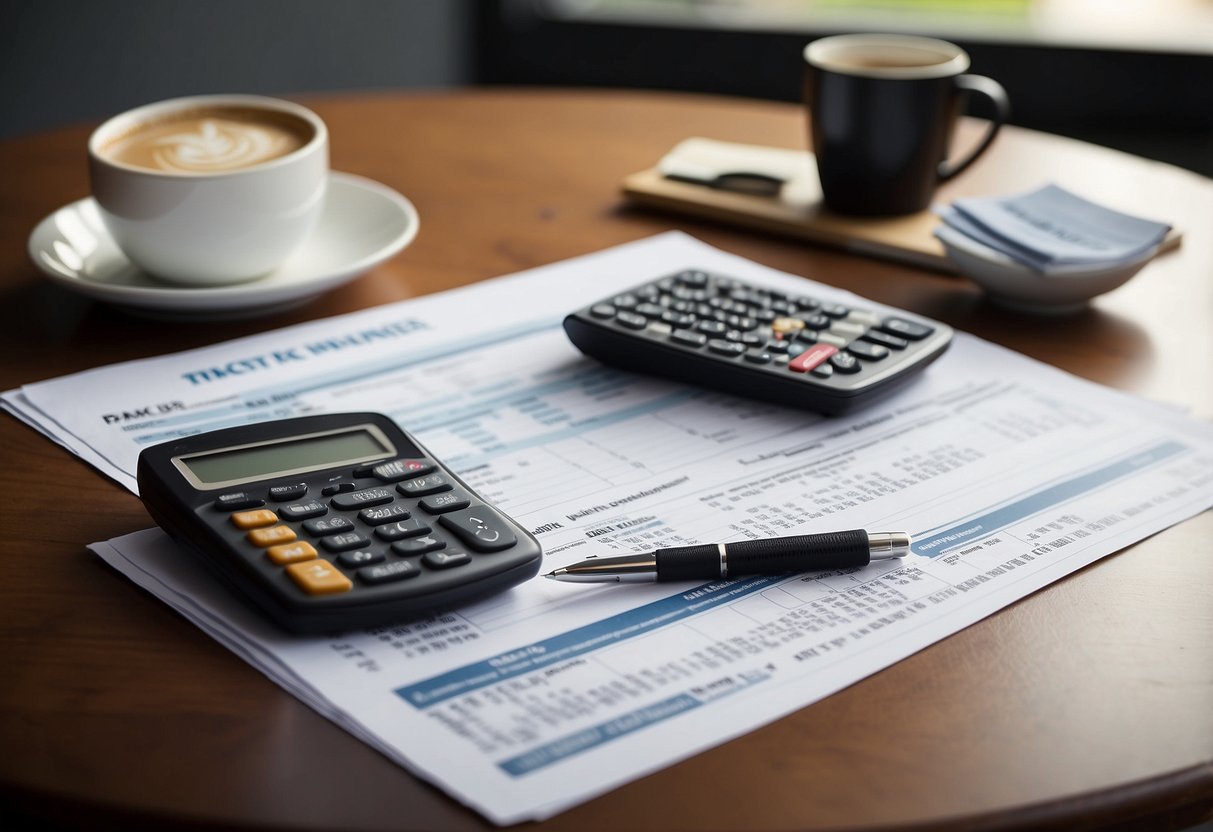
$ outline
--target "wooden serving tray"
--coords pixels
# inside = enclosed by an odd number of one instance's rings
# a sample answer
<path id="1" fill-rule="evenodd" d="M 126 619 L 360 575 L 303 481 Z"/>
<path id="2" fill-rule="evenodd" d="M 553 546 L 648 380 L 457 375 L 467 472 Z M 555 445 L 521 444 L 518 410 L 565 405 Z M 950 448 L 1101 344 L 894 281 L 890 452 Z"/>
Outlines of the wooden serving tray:
<path id="1" fill-rule="evenodd" d="M 639 204 L 835 247 L 863 255 L 899 261 L 947 273 L 956 273 L 941 244 L 931 233 L 941 220 L 929 211 L 889 218 L 862 218 L 837 215 L 824 209 L 813 157 L 807 152 L 692 138 L 681 143 L 655 167 L 627 176 L 622 184 L 625 196 Z M 1172 231 L 1159 251 L 1166 251 L 1179 246 L 1180 233 Z M 759 174 L 772 181 L 738 179 L 730 175 L 744 171 Z"/>

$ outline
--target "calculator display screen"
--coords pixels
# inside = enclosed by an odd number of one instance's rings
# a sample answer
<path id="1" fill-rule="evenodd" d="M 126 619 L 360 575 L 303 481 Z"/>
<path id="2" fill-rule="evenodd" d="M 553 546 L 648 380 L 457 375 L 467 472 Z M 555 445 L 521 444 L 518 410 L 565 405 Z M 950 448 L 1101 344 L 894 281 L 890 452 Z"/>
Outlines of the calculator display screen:
<path id="1" fill-rule="evenodd" d="M 189 473 L 199 486 L 210 487 L 272 478 L 279 476 L 379 459 L 394 453 L 394 449 L 377 430 L 361 427 L 353 429 L 291 438 L 218 450 L 178 458 L 174 461 Z"/>

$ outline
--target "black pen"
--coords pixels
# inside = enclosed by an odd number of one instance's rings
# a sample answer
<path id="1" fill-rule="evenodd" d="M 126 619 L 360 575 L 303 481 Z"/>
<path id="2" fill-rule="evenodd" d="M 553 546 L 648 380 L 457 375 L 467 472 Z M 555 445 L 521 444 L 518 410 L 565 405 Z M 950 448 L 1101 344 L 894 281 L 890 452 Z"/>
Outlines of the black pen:
<path id="1" fill-rule="evenodd" d="M 909 552 L 912 537 L 906 532 L 869 533 L 863 529 L 838 532 L 659 549 L 649 553 L 601 558 L 594 557 L 547 573 L 545 577 L 558 581 L 591 583 L 708 580 L 747 575 L 772 575 L 864 566 L 875 560 L 905 557 Z"/>

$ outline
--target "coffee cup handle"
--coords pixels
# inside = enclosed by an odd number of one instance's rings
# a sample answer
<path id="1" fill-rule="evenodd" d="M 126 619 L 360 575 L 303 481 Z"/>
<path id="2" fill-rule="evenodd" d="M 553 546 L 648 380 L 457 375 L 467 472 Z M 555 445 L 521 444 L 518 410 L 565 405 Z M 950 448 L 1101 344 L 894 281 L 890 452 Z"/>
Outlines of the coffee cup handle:
<path id="1" fill-rule="evenodd" d="M 975 75 L 959 75 L 954 80 L 957 89 L 982 94 L 991 100 L 995 107 L 995 114 L 988 130 L 975 149 L 966 157 L 956 162 L 946 161 L 940 164 L 938 174 L 941 181 L 951 179 L 969 167 L 991 144 L 1002 126 L 1009 117 L 1010 109 L 1009 99 L 1003 87 L 991 78 Z"/>

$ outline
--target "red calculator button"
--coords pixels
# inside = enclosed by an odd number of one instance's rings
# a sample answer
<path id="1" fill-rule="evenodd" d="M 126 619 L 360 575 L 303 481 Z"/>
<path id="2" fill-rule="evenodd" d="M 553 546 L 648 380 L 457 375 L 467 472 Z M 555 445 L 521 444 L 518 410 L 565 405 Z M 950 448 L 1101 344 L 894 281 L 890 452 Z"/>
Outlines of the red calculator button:
<path id="1" fill-rule="evenodd" d="M 802 373 L 807 372 L 827 360 L 839 351 L 834 345 L 820 343 L 815 344 L 788 363 L 789 370 Z"/>

